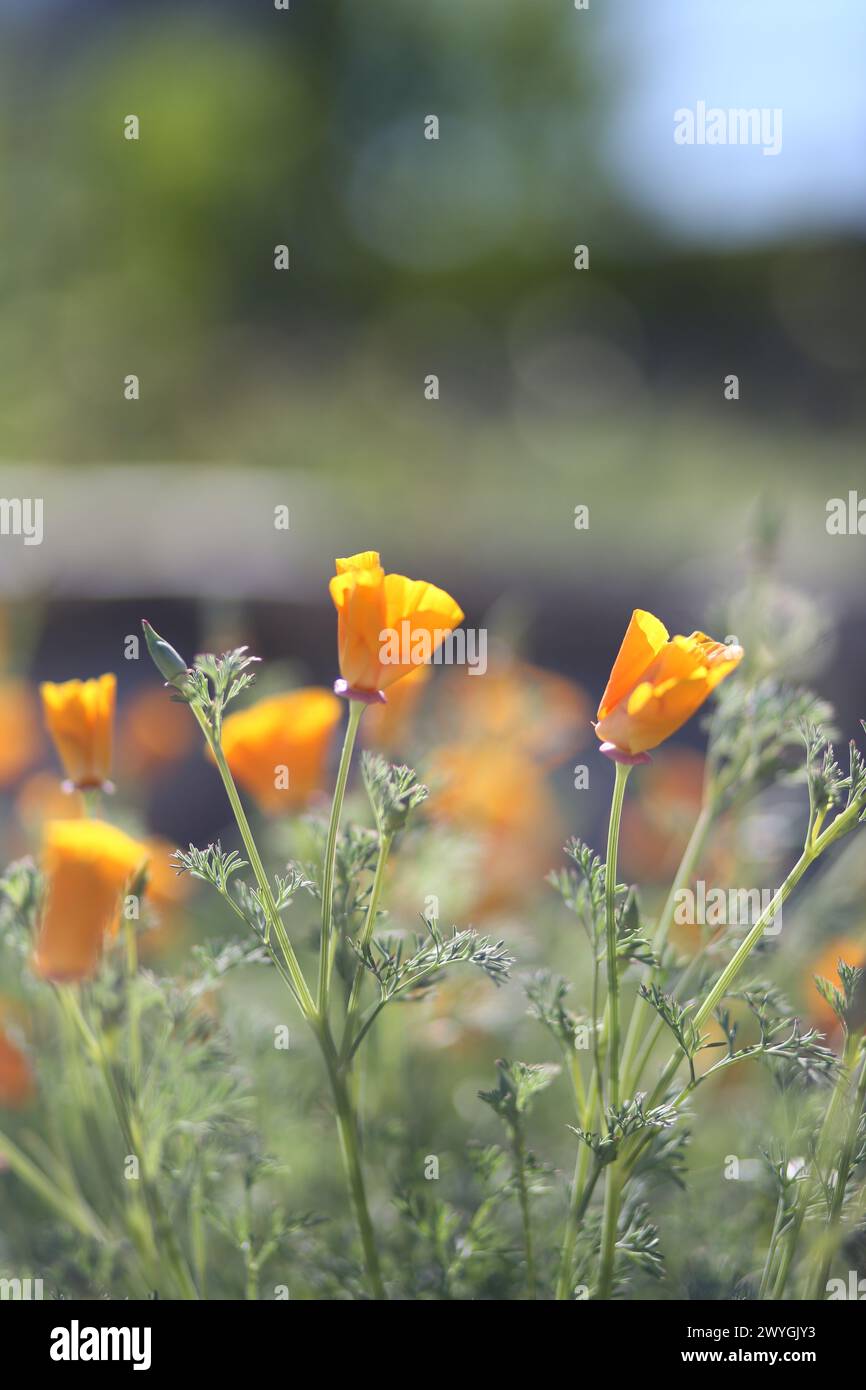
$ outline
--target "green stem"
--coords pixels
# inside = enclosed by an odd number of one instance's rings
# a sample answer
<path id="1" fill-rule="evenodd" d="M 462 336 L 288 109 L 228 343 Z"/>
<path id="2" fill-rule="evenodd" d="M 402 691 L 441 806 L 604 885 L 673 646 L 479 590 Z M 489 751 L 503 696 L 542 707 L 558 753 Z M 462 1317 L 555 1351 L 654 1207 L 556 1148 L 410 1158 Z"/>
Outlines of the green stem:
<path id="1" fill-rule="evenodd" d="M 365 706 L 363 702 L 350 700 L 349 717 L 340 761 L 332 806 L 326 846 L 323 873 L 322 912 L 322 931 L 319 966 L 318 1001 L 318 1014 L 322 1020 L 328 1020 L 330 984 L 334 950 L 333 935 L 333 892 L 337 841 L 343 803 L 353 749 L 358 728 Z"/>
<path id="2" fill-rule="evenodd" d="M 64 1006 L 74 1020 L 93 1059 L 99 1067 L 110 1095 L 119 1127 L 129 1154 L 138 1158 L 142 1194 L 149 1223 L 148 1234 L 149 1254 L 161 1259 L 163 1251 L 182 1299 L 195 1300 L 199 1297 L 195 1283 L 177 1239 L 174 1226 L 162 1202 L 157 1183 L 151 1176 L 146 1158 L 144 1142 L 133 1096 L 127 1096 L 108 1055 L 101 1037 L 90 1028 L 73 987 L 59 986 L 58 991 Z"/>
<path id="3" fill-rule="evenodd" d="M 315 1004 L 277 908 L 271 887 L 233 778 L 221 746 L 203 713 L 194 703 L 190 706 L 213 754 L 251 866 L 256 879 L 267 922 L 265 940 L 267 945 L 270 930 L 274 930 L 285 960 L 292 991 L 304 1017 L 311 1020 L 315 1015 Z"/>
<path id="4" fill-rule="evenodd" d="M 727 994 L 766 929 L 815 858 L 818 852 L 815 848 L 806 848 L 784 882 L 748 933 L 693 1016 L 693 1024 L 698 1030 L 709 1019 L 718 1004 Z M 653 1092 L 650 1104 L 655 1104 L 664 1093 L 676 1073 L 683 1058 L 682 1050 L 678 1050 L 670 1059 Z"/>
<path id="5" fill-rule="evenodd" d="M 631 765 L 617 762 L 614 788 L 610 812 L 605 879 L 606 956 L 609 1011 L 608 1056 L 609 1080 L 609 1099 L 612 1106 L 618 1106 L 620 1098 L 620 1032 L 619 1005 L 620 999 L 616 920 L 617 858 L 621 815 L 625 789 Z"/>
<path id="6" fill-rule="evenodd" d="M 778 1198 L 773 1227 L 767 1250 L 757 1297 L 758 1302 L 765 1300 L 776 1258 L 778 1241 L 785 1209 L 785 1195 L 783 1191 Z"/>
<path id="7" fill-rule="evenodd" d="M 57 1212 L 59 1216 L 86 1237 L 105 1243 L 110 1239 L 98 1218 L 80 1196 L 67 1193 L 54 1184 L 34 1162 L 4 1134 L 0 1133 L 0 1156 L 14 1173 L 43 1201 Z"/>
<path id="8" fill-rule="evenodd" d="M 581 1141 L 577 1158 L 571 1192 L 570 1202 L 562 1248 L 555 1296 L 557 1301 L 568 1300 L 571 1296 L 575 1246 L 580 1227 L 602 1170 L 601 1165 L 595 1162 L 588 1176 L 587 1169 L 591 1154 L 589 1147 Z"/>
<path id="9" fill-rule="evenodd" d="M 356 1121 L 344 1073 L 340 1065 L 326 1019 L 319 1022 L 317 1033 L 328 1073 L 334 1100 L 339 1135 L 345 1171 L 360 1236 L 367 1279 L 374 1299 L 385 1300 L 386 1295 L 382 1279 L 376 1242 L 368 1207 L 364 1177 L 361 1163 L 359 1138 Z"/>
<path id="10" fill-rule="evenodd" d="M 124 925 L 126 942 L 126 980 L 129 1050 L 129 1066 L 131 1086 L 137 1092 L 141 1075 L 142 1059 L 141 1039 L 135 985 L 138 968 L 138 959 L 137 940 L 133 921 L 127 920 Z"/>
<path id="11" fill-rule="evenodd" d="M 527 1275 L 527 1296 L 530 1301 L 536 1300 L 536 1279 L 528 1188 L 526 1181 L 526 1160 L 523 1134 L 519 1122 L 512 1128 L 512 1141 L 515 1173 L 521 1214 Z"/>
<path id="12" fill-rule="evenodd" d="M 606 942 L 609 1017 L 608 1055 L 610 1106 L 616 1108 L 620 1102 L 620 1035 L 619 1012 L 619 971 L 616 924 L 616 894 L 619 830 L 625 789 L 631 765 L 618 762 L 610 815 L 605 876 Z M 613 1276 L 619 1203 L 619 1180 L 615 1161 L 606 1166 L 604 1210 L 597 1297 L 609 1299 Z"/>
<path id="13" fill-rule="evenodd" d="M 691 882 L 697 865 L 703 852 L 716 811 L 716 800 L 708 794 L 696 820 L 658 921 L 652 944 L 659 957 L 666 943 L 675 912 L 678 894 L 684 886 Z M 637 1051 L 644 1037 L 643 1022 L 648 1018 L 646 1001 L 638 994 L 634 1002 L 623 1052 L 622 1069 L 630 1095 L 637 1090 L 641 1076 L 665 1025 L 653 1014 L 649 1037 L 636 1070 L 633 1075 Z M 657 977 L 657 969 L 649 971 L 650 982 Z"/>
<path id="14" fill-rule="evenodd" d="M 386 866 L 394 838 L 394 834 L 382 834 L 380 842 L 377 862 L 365 919 L 358 943 L 362 950 L 368 946 L 375 928 L 375 923 L 384 882 Z M 348 1004 L 341 1048 L 341 1056 L 344 1060 L 351 1054 L 354 1028 L 359 1007 L 365 969 L 360 958 L 355 969 Z"/>
<path id="15" fill-rule="evenodd" d="M 847 1127 L 837 1165 L 828 1219 L 815 1260 L 810 1290 L 805 1297 L 815 1300 L 821 1299 L 826 1293 L 828 1279 L 834 1254 L 838 1244 L 842 1210 L 866 1099 L 866 1058 L 864 1058 L 849 1115 Z M 855 1061 L 862 1039 L 858 1037 L 853 1053 Z"/>
<path id="16" fill-rule="evenodd" d="M 607 1164 L 606 1172 L 599 1276 L 596 1297 L 602 1300 L 608 1300 L 611 1296 L 615 1264 L 616 1242 L 618 1230 L 621 1188 L 622 1181 L 617 1160 Z"/>

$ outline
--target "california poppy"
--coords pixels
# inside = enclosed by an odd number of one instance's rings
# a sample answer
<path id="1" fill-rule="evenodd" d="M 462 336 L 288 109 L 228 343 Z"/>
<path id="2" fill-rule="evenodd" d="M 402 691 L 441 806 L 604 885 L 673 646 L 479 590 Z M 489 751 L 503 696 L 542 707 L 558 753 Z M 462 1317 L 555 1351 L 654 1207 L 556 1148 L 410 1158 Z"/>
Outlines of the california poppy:
<path id="1" fill-rule="evenodd" d="M 338 644 L 341 681 L 335 689 L 351 698 L 372 702 L 382 698 L 382 692 L 410 671 L 429 662 L 437 649 L 464 617 L 462 610 L 445 591 L 427 582 L 385 573 L 378 553 L 371 551 L 336 560 L 336 575 L 330 582 L 330 593 L 338 613 Z"/>
<path id="2" fill-rule="evenodd" d="M 231 771 L 267 813 L 274 813 L 303 806 L 314 792 L 322 788 L 331 738 L 341 715 L 340 701 L 327 689 L 312 686 L 261 700 L 251 708 L 227 717 L 222 727 L 222 747 Z"/>
<path id="3" fill-rule="evenodd" d="M 98 788 L 107 783 L 111 770 L 112 740 L 117 678 L 112 674 L 104 674 L 98 678 L 83 681 L 76 679 L 61 683 L 45 682 L 40 686 L 46 725 L 54 742 L 69 781 L 80 790 Z"/>
<path id="4" fill-rule="evenodd" d="M 91 977 L 99 963 L 105 933 L 118 927 L 121 893 L 126 883 L 148 858 L 148 848 L 119 829 L 100 820 L 82 819 L 46 823 L 43 841 L 43 867 L 46 879 L 46 894 L 34 960 L 37 974 L 58 981 L 75 981 Z"/>
<path id="5" fill-rule="evenodd" d="M 670 638 L 665 626 L 648 611 L 634 610 L 599 707 L 595 732 L 604 745 L 602 750 L 617 759 L 637 758 L 672 735 L 696 712 L 716 686 L 737 667 L 743 656 L 742 648 L 717 642 L 701 632 Z"/>

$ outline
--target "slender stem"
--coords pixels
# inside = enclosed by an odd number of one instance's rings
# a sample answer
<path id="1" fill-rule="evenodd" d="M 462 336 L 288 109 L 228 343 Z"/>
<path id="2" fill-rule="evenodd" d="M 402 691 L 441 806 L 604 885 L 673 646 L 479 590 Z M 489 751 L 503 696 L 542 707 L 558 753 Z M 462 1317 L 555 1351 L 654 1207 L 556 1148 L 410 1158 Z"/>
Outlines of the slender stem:
<path id="1" fill-rule="evenodd" d="M 126 950 L 126 984 L 129 1046 L 129 1069 L 132 1088 L 137 1091 L 141 1074 L 142 1058 L 141 1040 L 137 999 L 135 993 L 135 984 L 138 968 L 138 950 L 134 922 L 127 919 L 124 925 Z"/>
<path id="2" fill-rule="evenodd" d="M 855 1091 L 836 1171 L 828 1219 L 815 1260 L 810 1289 L 806 1296 L 814 1300 L 822 1298 L 826 1292 L 828 1279 L 833 1257 L 839 1240 L 839 1229 L 846 1190 L 861 1124 L 866 1094 L 866 1057 L 861 1064 L 860 1076 Z M 852 1050 L 855 1056 L 860 1047 L 862 1039 L 858 1037 L 856 1045 Z"/>
<path id="3" fill-rule="evenodd" d="M 283 975 L 319 1045 L 326 1065 L 333 1096 L 345 1172 L 360 1234 L 367 1276 L 374 1298 L 385 1298 L 372 1224 L 368 1210 L 355 1116 L 326 1015 L 317 1008 L 278 912 L 268 878 L 232 776 L 219 742 L 202 712 L 193 704 L 191 708 L 213 753 L 257 883 L 269 926 L 274 931 L 284 956 L 288 975 Z M 329 966 L 335 854 L 340 815 L 354 742 L 364 705 L 353 700 L 337 780 L 326 851 L 323 879 L 323 932 L 320 962 L 320 985 L 325 979 L 325 1000 L 330 972 Z"/>
<path id="4" fill-rule="evenodd" d="M 19 1148 L 4 1134 L 0 1132 L 0 1156 L 12 1171 L 43 1201 L 52 1208 L 75 1229 L 85 1236 L 103 1243 L 109 1241 L 109 1236 L 99 1219 L 80 1195 L 65 1192 L 49 1179 L 45 1173 Z"/>
<path id="5" fill-rule="evenodd" d="M 778 1198 L 775 1214 L 773 1227 L 767 1250 L 757 1297 L 758 1301 L 765 1300 L 768 1289 L 777 1252 L 777 1246 L 785 1209 L 785 1195 L 783 1191 Z"/>
<path id="6" fill-rule="evenodd" d="M 290 979 L 292 991 L 305 1018 L 311 1019 L 315 1014 L 315 1004 L 275 903 L 271 886 L 240 799 L 234 780 L 225 758 L 221 745 L 200 709 L 193 703 L 191 708 L 213 754 L 258 886 L 267 922 L 265 939 L 268 943 L 270 928 L 274 931 L 284 956 Z"/>
<path id="7" fill-rule="evenodd" d="M 805 872 L 830 841 L 822 838 L 815 846 L 807 846 L 781 886 L 740 945 L 693 1017 L 694 1026 L 698 1029 L 705 1023 L 721 999 L 727 994 L 764 932 Z M 648 1101 L 648 1107 L 655 1105 L 664 1097 L 683 1060 L 684 1054 L 679 1048 L 670 1058 Z M 652 1135 L 651 1131 L 645 1130 L 629 1145 L 628 1156 L 623 1160 L 628 1174 L 632 1171 L 639 1156 Z M 691 1092 L 694 1084 L 690 1081 L 675 1098 L 673 1105 L 678 1108 Z"/>
<path id="8" fill-rule="evenodd" d="M 595 1161 L 591 1172 L 587 1174 L 591 1153 L 589 1146 L 580 1142 L 571 1189 L 569 1208 L 563 1240 L 555 1296 L 558 1301 L 570 1298 L 575 1246 L 580 1227 L 602 1170 L 601 1166 Z M 589 1115 L 594 1111 L 594 1099 L 598 1096 L 594 1077 L 588 1105 Z"/>
<path id="9" fill-rule="evenodd" d="M 332 938 L 333 934 L 333 897 L 336 849 L 342 808 L 356 734 L 365 705 L 361 701 L 351 700 L 349 707 L 349 715 L 333 799 L 324 859 L 322 905 L 322 931 L 319 966 L 318 1001 L 318 1012 L 323 1021 L 328 1019 L 330 984 L 334 950 Z"/>
<path id="10" fill-rule="evenodd" d="M 138 1157 L 142 1193 L 149 1222 L 148 1236 L 153 1255 L 160 1258 L 164 1249 L 181 1297 L 187 1300 L 197 1300 L 198 1292 L 177 1238 L 173 1224 L 162 1202 L 157 1183 L 151 1176 L 146 1158 L 145 1147 L 133 1097 L 127 1095 L 119 1080 L 101 1037 L 90 1028 L 73 987 L 60 985 L 58 992 L 64 1005 L 75 1022 L 103 1077 L 114 1107 L 116 1118 L 129 1154 Z"/>
<path id="11" fill-rule="evenodd" d="M 359 938 L 359 946 L 362 950 L 368 946 L 375 928 L 375 923 L 384 882 L 385 870 L 394 837 L 394 834 L 383 834 L 380 839 L 377 862 L 365 919 Z M 365 969 L 360 958 L 356 966 L 348 1002 L 340 1056 L 344 1059 L 351 1053 L 354 1027 L 359 1007 Z"/>
<path id="12" fill-rule="evenodd" d="M 606 1172 L 599 1275 L 596 1297 L 604 1301 L 611 1297 L 615 1265 L 616 1243 L 618 1231 L 620 1200 L 623 1178 L 621 1172 L 621 1165 L 615 1160 L 607 1165 Z"/>
<path id="13" fill-rule="evenodd" d="M 626 782 L 631 769 L 629 764 L 616 763 L 616 776 L 610 814 L 605 877 L 606 938 L 609 1027 L 608 1041 L 609 1105 L 616 1108 L 620 1102 L 619 970 L 616 925 L 616 894 L 619 829 Z M 618 1219 L 620 1182 L 615 1161 L 607 1165 L 605 1177 L 605 1195 L 597 1297 L 604 1299 L 609 1298 L 612 1284 Z"/>
<path id="14" fill-rule="evenodd" d="M 716 812 L 716 799 L 708 793 L 696 820 L 658 921 L 653 940 L 654 950 L 659 957 L 666 943 L 675 912 L 678 892 L 692 880 L 696 866 L 700 859 Z M 636 1055 L 644 1034 L 643 1024 L 648 1018 L 646 1001 L 639 994 L 634 1001 L 623 1053 L 622 1070 L 630 1094 L 635 1091 L 657 1040 L 666 1025 L 653 1014 L 649 1040 L 634 1074 Z M 654 968 L 648 973 L 651 981 L 658 973 Z"/>
<path id="15" fill-rule="evenodd" d="M 534 1301 L 536 1297 L 536 1279 L 528 1188 L 526 1180 L 526 1160 L 524 1139 L 519 1121 L 512 1127 L 512 1142 L 515 1172 L 521 1215 L 527 1275 L 527 1296 L 530 1301 Z"/>
<path id="16" fill-rule="evenodd" d="M 618 1107 L 620 1098 L 620 1075 L 619 970 L 617 945 L 616 912 L 617 859 L 620 823 L 625 787 L 631 767 L 627 764 L 617 763 L 610 815 L 605 876 L 605 907 L 607 974 L 609 1013 L 608 1056 L 610 1104 Z"/>
<path id="17" fill-rule="evenodd" d="M 773 919 L 816 856 L 816 849 L 806 848 L 784 882 L 741 943 L 694 1015 L 693 1024 L 698 1030 L 707 1021 L 720 1001 L 725 997 L 754 949 L 761 939 L 767 926 Z M 683 1057 L 682 1051 L 678 1050 L 670 1059 L 653 1093 L 652 1104 L 663 1094 L 678 1069 Z"/>
<path id="18" fill-rule="evenodd" d="M 815 1149 L 814 1170 L 805 1176 L 800 1184 L 791 1221 L 787 1230 L 781 1256 L 770 1296 L 773 1301 L 779 1301 L 783 1296 L 799 1241 L 807 1210 L 814 1192 L 816 1172 L 823 1167 L 825 1155 L 831 1147 L 836 1128 L 836 1116 L 848 1090 L 850 1064 L 853 1059 L 852 1041 L 849 1037 L 830 1100 L 825 1113 Z"/>
<path id="19" fill-rule="evenodd" d="M 368 1207 L 364 1177 L 361 1163 L 358 1131 L 344 1072 L 342 1071 L 327 1021 L 323 1018 L 318 1024 L 318 1035 L 333 1094 L 345 1171 L 361 1240 L 365 1268 L 373 1299 L 384 1301 L 387 1297 L 382 1279 L 376 1242 Z"/>

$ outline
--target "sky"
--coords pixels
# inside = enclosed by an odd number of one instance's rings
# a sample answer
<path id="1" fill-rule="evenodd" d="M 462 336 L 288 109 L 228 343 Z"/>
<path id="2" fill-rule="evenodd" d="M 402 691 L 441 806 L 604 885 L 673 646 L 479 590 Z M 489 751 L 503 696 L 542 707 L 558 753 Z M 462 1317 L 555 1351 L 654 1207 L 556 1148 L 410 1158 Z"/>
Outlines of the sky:
<path id="1" fill-rule="evenodd" d="M 627 193 L 677 241 L 721 245 L 774 239 L 789 230 L 861 234 L 866 227 L 866 0 L 603 0 L 590 0 L 600 8 L 603 59 L 614 71 L 612 106 L 601 134 L 610 165 Z M 710 107 L 782 108 L 782 152 L 766 157 L 758 146 L 677 145 L 673 140 L 674 110 L 694 107 L 702 100 Z M 576 24 L 588 22 L 588 14 L 575 14 Z"/>

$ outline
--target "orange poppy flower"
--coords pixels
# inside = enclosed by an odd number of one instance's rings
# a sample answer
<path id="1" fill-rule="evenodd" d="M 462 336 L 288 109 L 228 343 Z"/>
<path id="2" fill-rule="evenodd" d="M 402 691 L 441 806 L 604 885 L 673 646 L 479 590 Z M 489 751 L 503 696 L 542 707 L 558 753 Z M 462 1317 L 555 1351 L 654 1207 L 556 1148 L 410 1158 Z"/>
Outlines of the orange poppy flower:
<path id="1" fill-rule="evenodd" d="M 112 674 L 105 674 L 97 679 L 73 680 L 58 684 L 46 682 L 40 686 L 46 724 L 69 780 L 80 790 L 100 787 L 108 782 L 111 769 L 112 736 L 116 691 L 116 677 Z"/>
<path id="2" fill-rule="evenodd" d="M 742 648 L 718 643 L 701 632 L 670 638 L 665 626 L 648 611 L 634 610 L 599 707 L 595 731 L 602 744 L 602 751 L 619 761 L 648 761 L 644 755 L 679 729 L 695 713 L 716 686 L 737 667 L 743 656 Z"/>
<path id="3" fill-rule="evenodd" d="M 50 821 L 45 827 L 43 841 L 43 866 L 47 882 L 45 899 L 33 966 L 40 976 L 59 981 L 73 981 L 87 978 L 95 972 L 102 952 L 104 934 L 117 928 L 122 890 L 134 872 L 142 867 L 148 856 L 147 847 L 115 827 L 99 820 Z"/>
<path id="4" fill-rule="evenodd" d="M 330 593 L 338 613 L 338 644 L 341 679 L 335 686 L 337 693 L 368 702 L 384 699 L 382 692 L 417 666 L 428 664 L 437 649 L 463 619 L 463 612 L 449 594 L 432 584 L 384 572 L 378 552 L 364 552 L 336 561 L 336 575 L 330 582 Z"/>
<path id="5" fill-rule="evenodd" d="M 40 751 L 41 739 L 38 718 L 38 708 L 33 690 L 26 682 L 15 679 L 0 681 L 0 728 L 4 732 L 0 744 L 0 786 L 7 786 L 17 781 L 23 772 L 34 762 Z"/>
<path id="6" fill-rule="evenodd" d="M 31 1067 L 27 1057 L 0 1025 L 0 1106 L 12 1109 L 21 1109 L 31 1101 L 35 1094 L 35 1083 Z"/>
<path id="7" fill-rule="evenodd" d="M 238 780 L 255 798 L 263 810 L 271 814 L 303 806 L 314 792 L 322 788 L 331 738 L 341 715 L 340 701 L 328 689 L 313 687 L 292 691 L 262 700 L 247 710 L 229 716 L 222 726 L 222 745 L 229 767 Z"/>

